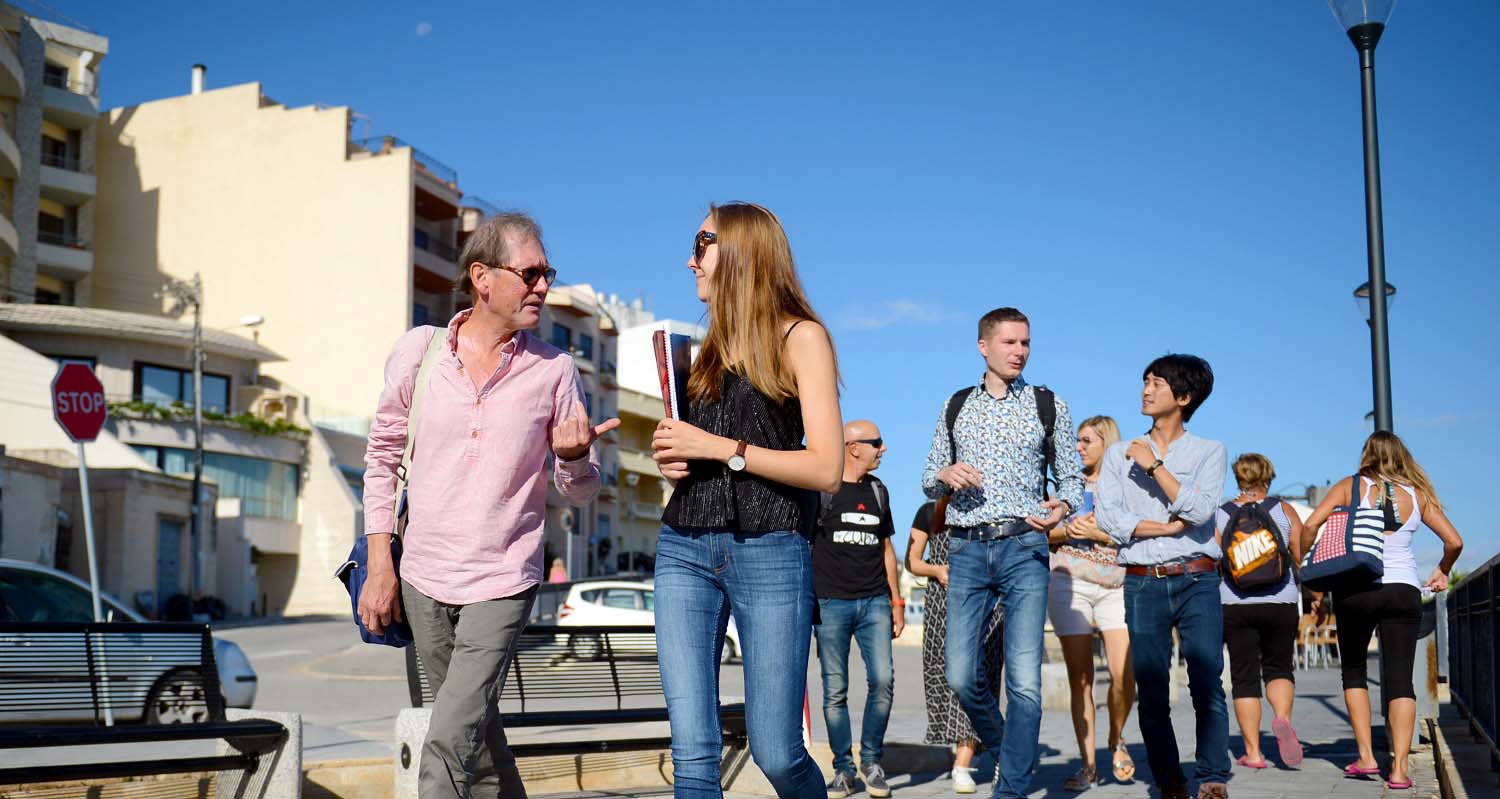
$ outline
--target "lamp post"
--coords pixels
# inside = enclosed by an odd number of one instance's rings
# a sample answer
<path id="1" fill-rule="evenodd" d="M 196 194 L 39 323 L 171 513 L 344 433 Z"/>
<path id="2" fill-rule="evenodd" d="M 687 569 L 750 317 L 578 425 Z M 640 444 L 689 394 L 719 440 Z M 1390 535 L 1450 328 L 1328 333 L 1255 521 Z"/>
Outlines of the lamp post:
<path id="1" fill-rule="evenodd" d="M 1339 23 L 1344 27 L 1359 56 L 1362 92 L 1366 222 L 1367 226 L 1369 323 L 1371 334 L 1371 343 L 1375 425 L 1376 431 L 1393 431 L 1391 400 L 1387 308 L 1388 291 L 1385 272 L 1374 67 L 1374 52 L 1396 0 L 1329 0 L 1329 5 Z"/>

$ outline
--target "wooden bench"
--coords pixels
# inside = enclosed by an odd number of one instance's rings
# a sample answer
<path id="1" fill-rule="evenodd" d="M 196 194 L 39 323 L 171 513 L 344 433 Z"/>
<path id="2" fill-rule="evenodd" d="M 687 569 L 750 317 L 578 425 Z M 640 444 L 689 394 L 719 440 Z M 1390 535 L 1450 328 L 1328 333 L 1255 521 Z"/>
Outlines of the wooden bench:
<path id="1" fill-rule="evenodd" d="M 660 680 L 654 626 L 576 626 L 530 625 L 523 631 L 500 698 L 505 729 L 583 725 L 625 725 L 669 720 Z M 510 743 L 516 757 L 669 749 L 671 740 L 668 736 L 591 736 L 587 739 Z M 720 720 L 726 753 L 724 762 L 726 779 L 739 767 L 748 749 L 744 703 L 720 704 Z M 408 684 L 413 708 L 430 705 L 434 697 L 415 647 L 407 647 Z M 508 705 L 518 706 L 519 710 L 504 711 Z"/>
<path id="2" fill-rule="evenodd" d="M 173 758 L 125 756 L 117 760 L 56 765 L 18 766 L 11 755 L 0 768 L 0 784 L 30 783 L 213 771 L 256 772 L 262 756 L 275 752 L 289 736 L 286 728 L 278 722 L 256 719 L 227 721 L 209 627 L 197 623 L 128 623 L 0 622 L 0 750 L 215 740 L 224 740 L 236 751 L 232 754 Z M 194 719 L 183 723 L 157 722 L 163 704 L 174 705 L 172 717 Z"/>

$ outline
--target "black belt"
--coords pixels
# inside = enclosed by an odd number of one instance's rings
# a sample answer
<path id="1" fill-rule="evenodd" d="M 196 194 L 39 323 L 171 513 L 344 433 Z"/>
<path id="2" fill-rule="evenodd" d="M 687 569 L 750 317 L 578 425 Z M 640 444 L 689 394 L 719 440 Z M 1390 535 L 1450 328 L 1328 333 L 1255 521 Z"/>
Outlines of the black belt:
<path id="1" fill-rule="evenodd" d="M 953 537 L 963 538 L 972 541 L 984 541 L 997 540 L 1014 537 L 1035 530 L 1022 519 L 1007 519 L 996 523 L 986 523 L 970 527 L 948 527 L 949 535 Z"/>

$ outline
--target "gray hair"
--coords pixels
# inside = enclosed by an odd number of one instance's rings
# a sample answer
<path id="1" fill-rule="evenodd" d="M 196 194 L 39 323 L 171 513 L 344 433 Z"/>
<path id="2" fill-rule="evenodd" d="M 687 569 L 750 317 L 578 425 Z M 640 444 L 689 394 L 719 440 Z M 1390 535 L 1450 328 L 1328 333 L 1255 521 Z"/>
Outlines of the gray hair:
<path id="1" fill-rule="evenodd" d="M 530 215 L 520 211 L 502 211 L 488 217 L 470 234 L 463 247 L 458 262 L 460 275 L 454 291 L 472 296 L 474 289 L 470 276 L 470 265 L 477 261 L 491 267 L 506 265 L 509 257 L 511 241 L 522 242 L 533 238 L 545 250 L 540 225 Z"/>

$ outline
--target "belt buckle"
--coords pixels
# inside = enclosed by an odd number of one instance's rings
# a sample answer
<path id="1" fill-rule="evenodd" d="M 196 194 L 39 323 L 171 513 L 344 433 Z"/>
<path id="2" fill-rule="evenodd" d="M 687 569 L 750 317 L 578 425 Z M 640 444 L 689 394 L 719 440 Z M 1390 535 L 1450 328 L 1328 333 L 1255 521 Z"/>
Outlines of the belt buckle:
<path id="1" fill-rule="evenodd" d="M 1159 579 L 1170 576 L 1162 572 L 1162 569 L 1165 564 L 1153 564 L 1150 568 L 1150 572 L 1152 577 Z"/>

